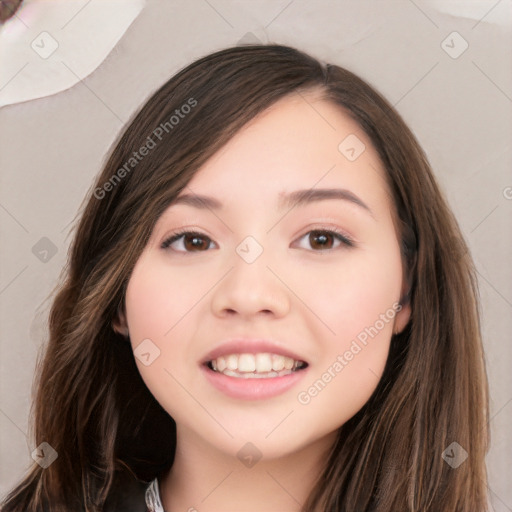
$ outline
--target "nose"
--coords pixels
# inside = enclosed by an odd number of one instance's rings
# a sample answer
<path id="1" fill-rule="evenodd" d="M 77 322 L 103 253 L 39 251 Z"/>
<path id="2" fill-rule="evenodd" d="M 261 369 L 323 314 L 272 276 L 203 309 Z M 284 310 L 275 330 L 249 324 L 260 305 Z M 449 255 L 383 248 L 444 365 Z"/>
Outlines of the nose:
<path id="1" fill-rule="evenodd" d="M 231 269 L 221 280 L 214 289 L 211 303 L 212 311 L 216 316 L 223 317 L 237 314 L 247 319 L 256 315 L 272 315 L 276 317 L 284 317 L 290 309 L 290 291 L 284 283 L 286 282 L 273 267 L 269 268 L 267 264 L 269 263 L 264 251 L 262 255 L 254 261 L 249 263 L 236 253 L 229 261 Z"/>

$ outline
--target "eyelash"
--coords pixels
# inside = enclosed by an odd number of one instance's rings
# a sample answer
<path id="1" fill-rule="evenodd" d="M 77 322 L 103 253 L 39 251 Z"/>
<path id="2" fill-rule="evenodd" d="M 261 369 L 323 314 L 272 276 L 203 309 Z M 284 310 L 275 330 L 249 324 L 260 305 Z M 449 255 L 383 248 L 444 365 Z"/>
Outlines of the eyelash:
<path id="1" fill-rule="evenodd" d="M 299 240 L 314 232 L 322 234 L 329 234 L 334 236 L 339 241 L 348 248 L 355 247 L 354 241 L 345 234 L 332 227 L 327 228 L 319 227 L 309 231 L 300 237 Z M 185 235 L 194 235 L 209 241 L 213 242 L 209 237 L 200 232 L 184 229 L 175 232 L 162 242 L 161 247 L 163 249 L 170 248 L 171 244 L 180 239 Z M 328 249 L 312 250 L 312 252 L 317 252 L 332 251 L 338 248 L 332 248 Z M 206 252 L 204 251 L 174 251 L 177 252 L 185 253 L 198 252 Z"/>

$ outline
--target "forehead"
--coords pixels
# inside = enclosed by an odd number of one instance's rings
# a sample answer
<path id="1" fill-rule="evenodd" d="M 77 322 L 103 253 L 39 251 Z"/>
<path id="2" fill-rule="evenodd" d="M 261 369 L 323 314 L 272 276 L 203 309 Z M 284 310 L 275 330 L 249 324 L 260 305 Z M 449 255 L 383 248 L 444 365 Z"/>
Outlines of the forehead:
<path id="1" fill-rule="evenodd" d="M 239 199 L 261 201 L 268 195 L 272 195 L 277 203 L 286 192 L 296 189 L 340 187 L 362 191 L 366 189 L 366 194 L 373 195 L 383 193 L 389 197 L 385 170 L 369 138 L 358 124 L 342 107 L 324 99 L 317 90 L 304 93 L 293 93 L 283 98 L 257 116 L 234 135 L 225 146 L 214 155 L 198 170 L 189 183 L 187 193 L 192 192 L 217 196 L 224 203 Z"/>

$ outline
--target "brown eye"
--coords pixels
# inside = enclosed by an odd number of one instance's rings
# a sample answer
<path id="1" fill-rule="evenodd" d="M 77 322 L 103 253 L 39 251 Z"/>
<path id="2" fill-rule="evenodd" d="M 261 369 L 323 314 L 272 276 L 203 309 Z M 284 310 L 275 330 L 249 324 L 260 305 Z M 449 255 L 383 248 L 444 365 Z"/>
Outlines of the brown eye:
<path id="1" fill-rule="evenodd" d="M 161 244 L 161 248 L 165 249 L 170 247 L 177 242 L 181 242 L 175 245 L 181 246 L 178 250 L 175 246 L 173 249 L 178 252 L 203 252 L 210 247 L 212 242 L 210 238 L 200 233 L 196 232 L 185 231 L 183 232 L 176 233 L 167 239 Z"/>
<path id="2" fill-rule="evenodd" d="M 195 249 L 201 250 L 209 247 L 209 243 L 206 239 L 196 234 L 191 234 L 183 236 L 184 245 L 186 249 L 194 250 Z"/>
<path id="3" fill-rule="evenodd" d="M 316 229 L 318 230 L 313 230 L 305 234 L 301 239 L 306 239 L 310 247 L 316 252 L 338 248 L 341 246 L 354 247 L 353 243 L 349 238 L 338 232 L 326 229 Z"/>
<path id="4" fill-rule="evenodd" d="M 334 238 L 332 234 L 324 232 L 316 231 L 311 231 L 310 234 L 309 240 L 313 248 L 326 249 L 332 248 L 332 246 L 334 243 Z"/>

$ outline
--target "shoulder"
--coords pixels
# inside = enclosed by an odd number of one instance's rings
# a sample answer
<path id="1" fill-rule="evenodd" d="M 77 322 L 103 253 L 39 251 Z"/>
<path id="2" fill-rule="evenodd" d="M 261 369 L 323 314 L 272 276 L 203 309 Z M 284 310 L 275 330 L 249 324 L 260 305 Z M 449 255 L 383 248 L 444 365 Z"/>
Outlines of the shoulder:
<path id="1" fill-rule="evenodd" d="M 104 512 L 147 512 L 148 510 L 146 503 L 146 493 L 153 482 L 144 482 L 127 473 L 117 473 L 105 503 Z"/>

